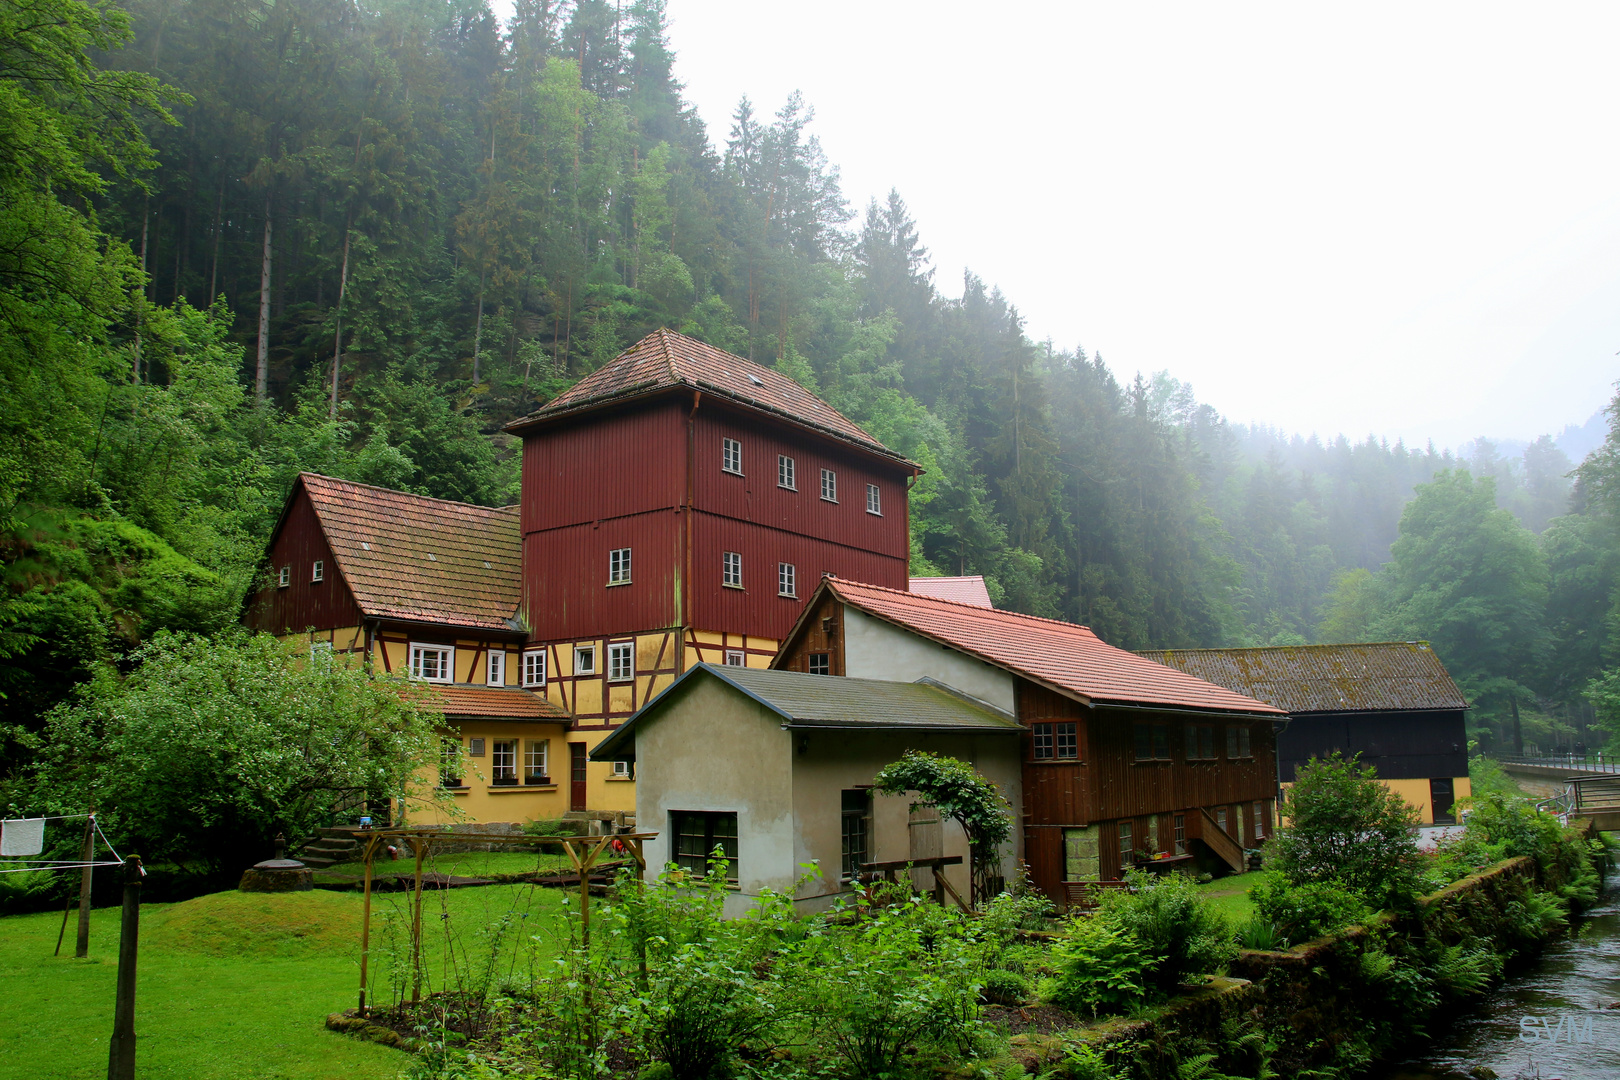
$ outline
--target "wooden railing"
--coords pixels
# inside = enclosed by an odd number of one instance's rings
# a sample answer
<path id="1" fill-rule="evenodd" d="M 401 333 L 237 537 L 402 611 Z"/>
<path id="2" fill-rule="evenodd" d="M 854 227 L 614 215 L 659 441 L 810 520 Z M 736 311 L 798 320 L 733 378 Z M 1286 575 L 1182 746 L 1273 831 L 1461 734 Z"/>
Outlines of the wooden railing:
<path id="1" fill-rule="evenodd" d="M 1243 849 L 1220 825 L 1208 809 L 1201 808 L 1202 824 L 1200 839 L 1220 858 L 1228 864 L 1235 873 L 1243 873 L 1246 868 Z"/>
<path id="2" fill-rule="evenodd" d="M 943 906 L 947 894 L 964 911 L 972 911 L 971 906 L 965 902 L 947 880 L 943 872 L 943 867 L 962 864 L 962 856 L 944 856 L 882 862 L 860 863 L 860 876 L 862 881 L 870 883 L 882 878 L 891 883 L 897 883 L 897 874 L 905 871 L 926 869 L 932 872 L 934 886 L 932 892 L 936 902 Z"/>

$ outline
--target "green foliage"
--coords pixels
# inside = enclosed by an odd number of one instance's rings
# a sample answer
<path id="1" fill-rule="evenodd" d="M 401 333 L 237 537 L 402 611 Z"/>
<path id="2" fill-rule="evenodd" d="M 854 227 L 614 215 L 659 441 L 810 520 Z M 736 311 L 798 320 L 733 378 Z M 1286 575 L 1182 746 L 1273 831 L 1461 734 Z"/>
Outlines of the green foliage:
<path id="1" fill-rule="evenodd" d="M 1158 875 L 1135 870 L 1126 875 L 1132 889 L 1105 891 L 1094 919 L 1132 934 L 1150 954 L 1159 958 L 1153 974 L 1155 988 L 1164 994 L 1173 991 L 1177 984 L 1199 974 L 1219 974 L 1236 953 L 1231 930 L 1208 897 L 1187 876 L 1174 873 Z"/>
<path id="2" fill-rule="evenodd" d="M 1147 999 L 1163 958 L 1150 952 L 1140 939 L 1127 928 L 1114 926 L 1094 916 L 1074 920 L 1067 937 L 1053 948 L 1056 975 L 1041 987 L 1045 998 L 1072 1011 L 1088 1013 L 1093 1016 L 1114 1012 L 1126 1012 Z"/>
<path id="3" fill-rule="evenodd" d="M 438 796 L 419 774 L 439 762 L 441 713 L 401 678 L 373 674 L 326 651 L 313 651 L 236 630 L 214 636 L 161 632 L 132 654 L 133 670 L 126 676 L 102 669 L 72 702 L 52 709 L 43 733 L 30 739 L 39 754 L 21 795 L 22 807 L 41 813 L 73 813 L 99 807 L 102 827 L 121 844 L 151 861 L 170 860 L 216 869 L 243 866 L 266 856 L 278 831 L 295 843 L 331 822 L 337 809 L 371 799 L 400 798 L 407 807 Z"/>
<path id="4" fill-rule="evenodd" d="M 1031 985 L 1028 979 L 1018 972 L 1000 968 L 985 971 L 979 996 L 987 1003 L 1014 1006 L 1023 1004 L 1031 994 Z"/>
<path id="5" fill-rule="evenodd" d="M 1434 975 L 1438 988 L 1453 999 L 1481 996 L 1500 979 L 1504 961 L 1495 951 L 1485 946 L 1457 944 L 1443 949 L 1434 967 Z"/>
<path id="6" fill-rule="evenodd" d="M 1376 770 L 1343 758 L 1337 751 L 1327 759 L 1314 759 L 1298 769 L 1287 799 L 1288 827 L 1280 830 L 1268 844 L 1268 864 L 1297 883 L 1335 882 L 1380 908 L 1408 903 L 1415 894 L 1419 865 L 1416 845 L 1417 811 L 1377 779 Z"/>
<path id="7" fill-rule="evenodd" d="M 1268 872 L 1265 878 L 1249 892 L 1256 911 L 1256 922 L 1268 927 L 1273 938 L 1273 947 L 1305 942 L 1350 925 L 1364 923 L 1373 911 L 1357 893 L 1335 880 L 1296 883 L 1279 872 Z M 1256 937 L 1264 937 L 1263 932 L 1256 930 Z"/>
<path id="8" fill-rule="evenodd" d="M 973 903 L 980 904 L 998 891 L 992 878 L 1000 847 L 1010 837 L 1012 824 L 1010 805 L 992 782 L 978 774 L 969 763 L 924 751 L 908 750 L 902 759 L 884 767 L 873 780 L 874 790 L 893 795 L 914 793 L 919 797 L 914 805 L 930 805 L 962 826 L 969 842 L 973 869 Z"/>

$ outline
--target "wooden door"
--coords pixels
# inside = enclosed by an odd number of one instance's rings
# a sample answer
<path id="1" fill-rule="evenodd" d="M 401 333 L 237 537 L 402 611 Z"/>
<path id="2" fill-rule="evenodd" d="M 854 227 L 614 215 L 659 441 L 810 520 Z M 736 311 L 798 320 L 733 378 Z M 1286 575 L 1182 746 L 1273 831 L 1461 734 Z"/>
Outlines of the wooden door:
<path id="1" fill-rule="evenodd" d="M 943 824 L 936 806 L 920 805 L 911 811 L 908 824 L 909 842 L 908 858 L 914 860 L 937 858 L 943 856 Z M 928 891 L 933 889 L 933 874 L 927 870 L 913 870 L 911 874 L 913 887 L 920 891 Z"/>
<path id="2" fill-rule="evenodd" d="M 1451 777 L 1430 779 L 1432 821 L 1436 824 L 1456 824 L 1453 812 L 1454 798 L 1453 781 Z"/>
<path id="3" fill-rule="evenodd" d="M 583 811 L 587 809 L 586 767 L 587 757 L 587 747 L 585 743 L 571 742 L 569 746 L 570 754 L 570 811 Z"/>

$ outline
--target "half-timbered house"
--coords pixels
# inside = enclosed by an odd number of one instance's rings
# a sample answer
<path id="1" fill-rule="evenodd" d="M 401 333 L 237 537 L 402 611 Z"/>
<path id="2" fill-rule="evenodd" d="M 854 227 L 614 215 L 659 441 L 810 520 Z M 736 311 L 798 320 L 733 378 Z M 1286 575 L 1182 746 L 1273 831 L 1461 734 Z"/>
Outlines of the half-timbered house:
<path id="1" fill-rule="evenodd" d="M 1021 848 L 1035 886 L 1061 903 L 1068 899 L 1069 883 L 1115 879 L 1134 864 L 1244 867 L 1244 851 L 1261 843 L 1271 832 L 1276 791 L 1274 725 L 1286 717 L 1274 706 L 1105 644 L 1086 627 L 829 577 L 821 582 L 772 665 L 784 671 L 907 682 L 928 678 L 1015 717 L 1021 728 Z"/>
<path id="2" fill-rule="evenodd" d="M 377 670 L 407 673 L 435 691 L 447 722 L 446 737 L 463 743 L 467 768 L 440 778 L 473 820 L 518 820 L 558 816 L 571 805 L 566 754 L 569 717 L 562 706 L 522 686 L 527 634 L 519 617 L 520 553 L 516 507 L 489 508 L 435 499 L 307 473 L 299 475 L 269 542 L 263 568 L 263 585 L 248 598 L 243 620 L 250 627 L 371 663 Z"/>

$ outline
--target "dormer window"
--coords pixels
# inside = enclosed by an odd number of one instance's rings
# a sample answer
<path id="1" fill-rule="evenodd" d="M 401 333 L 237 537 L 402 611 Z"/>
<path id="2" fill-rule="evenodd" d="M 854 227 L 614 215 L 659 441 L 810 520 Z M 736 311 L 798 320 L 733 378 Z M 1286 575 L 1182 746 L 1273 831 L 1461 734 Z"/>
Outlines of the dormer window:
<path id="1" fill-rule="evenodd" d="M 324 581 L 324 560 L 315 560 L 313 563 L 311 580 L 314 584 Z"/>
<path id="2" fill-rule="evenodd" d="M 726 437 L 723 441 L 722 454 L 722 471 L 742 476 L 742 454 L 740 441 Z"/>

